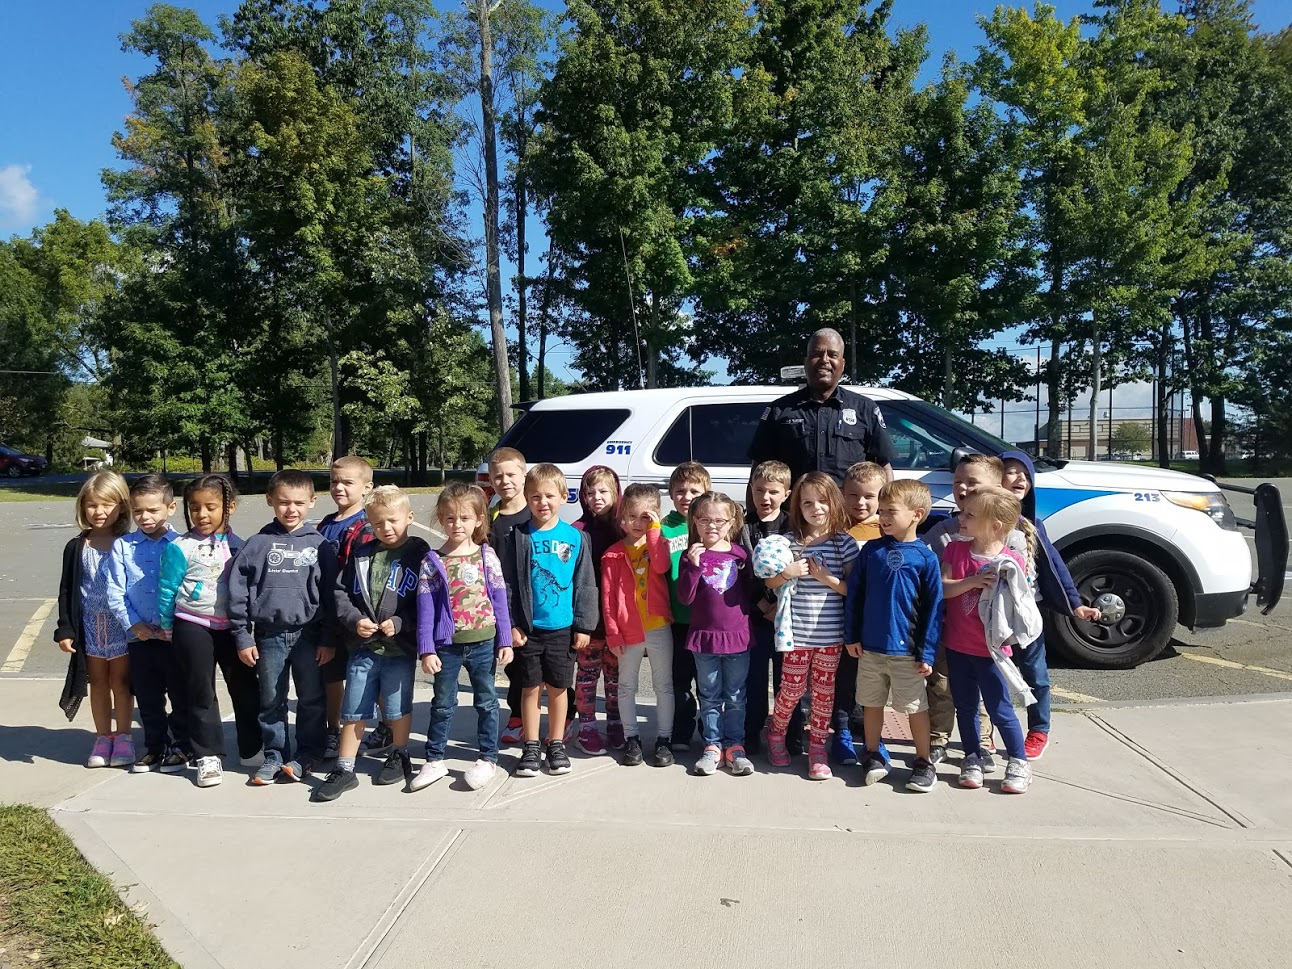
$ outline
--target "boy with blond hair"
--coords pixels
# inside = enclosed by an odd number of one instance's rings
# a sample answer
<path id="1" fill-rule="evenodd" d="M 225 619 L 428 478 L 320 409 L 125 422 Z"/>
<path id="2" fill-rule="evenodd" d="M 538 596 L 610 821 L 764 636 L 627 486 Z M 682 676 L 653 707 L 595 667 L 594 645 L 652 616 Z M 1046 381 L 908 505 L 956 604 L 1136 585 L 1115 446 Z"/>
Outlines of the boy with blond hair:
<path id="1" fill-rule="evenodd" d="M 673 643 L 672 668 L 675 705 L 671 742 L 674 749 L 687 750 L 698 728 L 698 700 L 695 687 L 696 672 L 693 654 L 686 647 L 689 625 L 690 610 L 688 605 L 679 601 L 676 590 L 681 557 L 689 548 L 688 515 L 692 501 L 712 487 L 711 476 L 701 463 L 689 460 L 675 468 L 669 479 L 669 496 L 675 508 L 661 521 L 661 534 L 668 542 L 671 560 L 669 584 L 672 618 L 671 630 Z"/>
<path id="2" fill-rule="evenodd" d="M 346 455 L 332 462 L 329 477 L 329 495 L 338 507 L 336 511 L 324 516 L 317 529 L 333 547 L 337 558 L 338 573 L 343 570 L 354 551 L 373 538 L 365 508 L 365 500 L 373 490 L 373 468 L 368 461 L 356 455 Z M 341 646 L 345 633 L 338 627 L 333 633 L 335 650 L 332 660 L 322 670 L 325 689 L 327 737 L 324 760 L 332 760 L 337 756 L 341 724 L 340 715 L 347 668 L 346 652 Z M 381 722 L 368 740 L 374 752 L 389 746 L 389 727 Z"/>
<path id="3" fill-rule="evenodd" d="M 592 570 L 590 544 L 583 533 L 558 517 L 568 495 L 565 474 L 552 463 L 538 464 L 526 474 L 525 493 L 532 520 L 513 529 L 503 564 L 520 686 L 524 747 L 515 776 L 529 777 L 538 775 L 542 761 L 540 744 L 541 694 L 546 688 L 548 709 L 548 739 L 546 759 L 550 774 L 569 773 L 571 766 L 563 739 L 568 709 L 567 691 L 574 685 L 575 651 L 587 648 L 600 616 L 596 582 Z"/>
<path id="4" fill-rule="evenodd" d="M 503 567 L 504 576 L 508 574 L 506 561 L 512 532 L 516 527 L 528 523 L 531 517 L 524 490 L 527 471 L 525 456 L 519 451 L 509 447 L 500 447 L 491 453 L 488 460 L 490 484 L 497 500 L 489 509 L 490 518 L 489 543 L 499 557 Z M 509 716 L 499 738 L 502 743 L 513 744 L 521 742 L 523 735 L 521 710 L 522 700 L 517 658 L 513 660 L 504 670 L 508 678 L 507 700 Z"/>
<path id="5" fill-rule="evenodd" d="M 766 581 L 754 575 L 753 580 L 753 598 L 750 611 L 751 644 L 749 673 L 746 683 L 746 709 L 745 744 L 747 754 L 761 753 L 761 734 L 770 712 L 769 681 L 774 691 L 779 691 L 781 676 L 781 654 L 774 651 L 774 623 L 777 595 L 766 587 Z M 790 530 L 789 516 L 783 506 L 790 492 L 791 473 L 788 465 L 771 459 L 756 465 L 751 472 L 746 518 L 738 539 L 750 561 L 759 542 L 773 535 L 787 534 Z M 801 749 L 802 715 L 797 706 L 791 718 L 787 736 L 796 740 Z"/>
<path id="6" fill-rule="evenodd" d="M 866 543 L 848 581 L 845 615 L 847 652 L 859 661 L 855 692 L 864 709 L 864 735 L 868 752 L 863 767 L 864 782 L 869 786 L 888 774 L 888 766 L 879 753 L 885 709 L 891 691 L 894 710 L 907 714 L 917 755 L 905 788 L 922 794 L 933 790 L 937 776 L 931 759 L 929 710 L 925 688 L 939 644 L 941 628 L 942 584 L 939 560 L 916 536 L 918 524 L 926 518 L 932 505 L 928 488 L 919 481 L 904 478 L 885 485 L 880 494 L 878 511 L 883 538 Z"/>

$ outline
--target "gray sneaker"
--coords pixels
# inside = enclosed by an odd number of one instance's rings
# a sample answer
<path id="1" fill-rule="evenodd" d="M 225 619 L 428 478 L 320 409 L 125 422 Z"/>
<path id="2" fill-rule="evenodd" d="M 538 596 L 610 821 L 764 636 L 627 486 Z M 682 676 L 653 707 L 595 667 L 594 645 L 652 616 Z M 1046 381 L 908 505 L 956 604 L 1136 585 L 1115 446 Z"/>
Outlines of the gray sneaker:
<path id="1" fill-rule="evenodd" d="M 963 758 L 958 781 L 959 786 L 969 789 L 980 789 L 983 785 L 983 775 L 982 758 L 976 754 L 971 754 Z"/>
<path id="2" fill-rule="evenodd" d="M 710 745 L 706 746 L 701 756 L 694 766 L 694 774 L 705 776 L 715 774 L 721 762 L 721 752 L 719 747 Z"/>
<path id="3" fill-rule="evenodd" d="M 937 776 L 933 764 L 928 760 L 917 758 L 913 763 L 910 777 L 905 785 L 907 790 L 919 793 L 930 793 L 937 784 Z"/>
<path id="4" fill-rule="evenodd" d="M 981 756 L 981 767 L 984 773 L 994 773 L 999 767 L 999 763 L 990 751 L 984 750 Z"/>
<path id="5" fill-rule="evenodd" d="M 1006 767 L 1006 775 L 1001 788 L 1004 793 L 1017 794 L 1026 793 L 1030 786 L 1031 778 L 1030 764 L 1023 758 L 1010 758 Z"/>
<path id="6" fill-rule="evenodd" d="M 754 774 L 754 765 L 747 755 L 743 747 L 734 747 L 726 751 L 725 762 L 732 776 L 747 776 Z"/>

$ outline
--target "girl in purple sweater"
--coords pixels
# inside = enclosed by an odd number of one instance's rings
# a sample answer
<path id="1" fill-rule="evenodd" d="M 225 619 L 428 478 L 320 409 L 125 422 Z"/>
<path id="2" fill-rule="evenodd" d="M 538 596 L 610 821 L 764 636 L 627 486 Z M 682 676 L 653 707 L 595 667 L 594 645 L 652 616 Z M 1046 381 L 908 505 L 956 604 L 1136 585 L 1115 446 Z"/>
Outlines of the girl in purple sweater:
<path id="1" fill-rule="evenodd" d="M 443 757 L 457 703 L 459 672 L 465 666 L 470 679 L 478 721 L 479 758 L 463 777 L 474 791 L 486 786 L 495 775 L 498 754 L 499 708 L 494 682 L 495 665 L 504 666 L 512 661 L 511 624 L 501 567 L 495 552 L 484 542 L 490 525 L 484 493 L 478 486 L 452 481 L 439 495 L 435 512 L 447 539 L 439 551 L 429 551 L 422 563 L 418 591 L 418 648 L 423 672 L 434 676 L 434 693 L 427 735 L 426 762 L 409 786 L 414 791 L 421 790 L 448 774 Z"/>
<path id="2" fill-rule="evenodd" d="M 679 601 L 690 606 L 690 623 L 686 646 L 695 656 L 700 707 L 701 733 L 706 748 L 693 769 L 697 775 L 711 775 L 724 763 L 735 777 L 753 774 L 753 766 L 744 749 L 746 683 L 749 666 L 750 625 L 749 608 L 752 586 L 752 568 L 744 549 L 730 540 L 744 527 L 741 508 L 725 495 L 709 490 L 694 501 L 689 509 L 689 549 L 679 562 L 677 593 Z"/>

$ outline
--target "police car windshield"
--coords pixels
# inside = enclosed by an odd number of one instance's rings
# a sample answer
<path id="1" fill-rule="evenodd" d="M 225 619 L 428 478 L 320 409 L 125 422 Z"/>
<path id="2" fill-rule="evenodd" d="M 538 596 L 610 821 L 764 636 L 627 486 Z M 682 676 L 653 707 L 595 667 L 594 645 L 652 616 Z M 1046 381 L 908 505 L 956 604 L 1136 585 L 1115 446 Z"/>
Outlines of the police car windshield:
<path id="1" fill-rule="evenodd" d="M 986 430 L 961 418 L 952 412 L 920 400 L 905 400 L 900 403 L 900 408 L 923 419 L 940 421 L 944 427 L 962 437 L 964 445 L 981 453 L 998 454 L 1007 450 L 1027 450 L 1009 443 Z M 1041 457 L 1032 457 L 1037 472 L 1055 470 L 1060 466 Z"/>

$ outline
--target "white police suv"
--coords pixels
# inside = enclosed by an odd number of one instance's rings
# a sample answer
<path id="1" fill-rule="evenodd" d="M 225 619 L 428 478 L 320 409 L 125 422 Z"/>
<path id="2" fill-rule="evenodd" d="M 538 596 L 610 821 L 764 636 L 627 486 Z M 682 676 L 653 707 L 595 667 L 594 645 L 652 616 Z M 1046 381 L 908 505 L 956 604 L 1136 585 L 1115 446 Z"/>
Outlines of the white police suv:
<path id="1" fill-rule="evenodd" d="M 1127 669 L 1153 658 L 1168 644 L 1178 622 L 1193 629 L 1220 626 L 1244 612 L 1250 593 L 1267 613 L 1281 596 L 1288 552 L 1286 524 L 1278 491 L 1268 483 L 1253 490 L 1258 520 L 1239 523 L 1219 486 L 1206 478 L 1174 471 L 1103 462 L 1041 460 L 1036 461 L 1037 512 L 1069 568 L 1085 603 L 1098 605 L 1105 617 L 1099 624 L 1048 616 L 1047 640 L 1068 657 L 1093 666 Z M 748 449 L 764 408 L 788 391 L 785 386 L 725 386 L 593 393 L 547 399 L 522 406 L 524 413 L 498 444 L 518 449 L 530 464 L 552 461 L 569 477 L 568 517 L 578 517 L 578 479 L 592 465 L 608 465 L 619 474 L 623 483 L 647 482 L 666 490 L 669 473 L 680 463 L 696 459 L 708 468 L 716 488 L 744 502 L 749 472 Z M 894 474 L 923 480 L 934 495 L 934 515 L 955 509 L 951 494 L 952 468 L 963 452 L 1000 453 L 1012 446 L 941 408 L 895 389 L 856 387 L 879 405 L 895 447 Z M 1258 575 L 1253 583 L 1253 563 L 1240 524 L 1256 529 Z M 487 465 L 480 466 L 476 480 L 487 486 Z"/>

